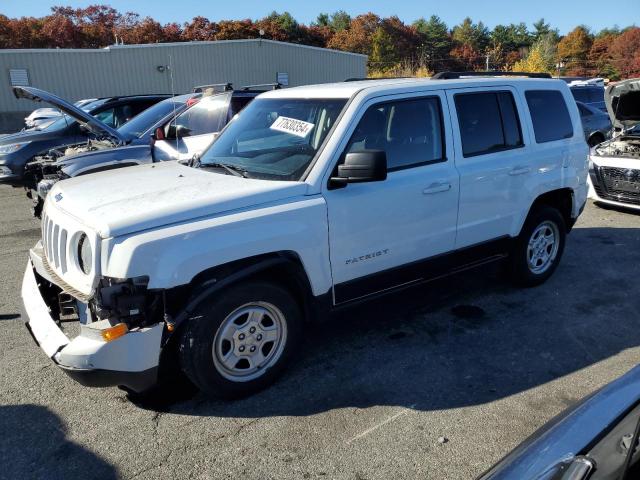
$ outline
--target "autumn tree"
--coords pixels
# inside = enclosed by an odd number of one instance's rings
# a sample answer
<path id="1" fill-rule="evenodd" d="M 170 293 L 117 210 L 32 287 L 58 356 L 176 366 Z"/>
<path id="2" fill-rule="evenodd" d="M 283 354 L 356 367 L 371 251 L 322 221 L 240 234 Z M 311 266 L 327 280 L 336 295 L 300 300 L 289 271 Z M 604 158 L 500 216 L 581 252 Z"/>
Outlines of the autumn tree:
<path id="1" fill-rule="evenodd" d="M 327 46 L 330 48 L 369 55 L 371 54 L 371 41 L 374 34 L 380 25 L 381 20 L 380 17 L 372 13 L 368 13 L 356 17 L 352 20 L 348 28 L 337 32 L 330 40 Z"/>
<path id="2" fill-rule="evenodd" d="M 591 46 L 588 56 L 588 60 L 591 74 L 607 78 L 616 79 L 620 76 L 613 64 L 610 48 L 617 36 L 616 34 L 606 34 L 602 35 L 599 33 L 595 38 Z"/>
<path id="3" fill-rule="evenodd" d="M 543 43 L 545 37 L 541 37 L 531 48 L 526 57 L 519 61 L 516 61 L 513 67 L 513 71 L 522 72 L 536 72 L 553 73 L 554 69 L 553 59 L 547 58 L 544 49 L 545 47 Z"/>
<path id="4" fill-rule="evenodd" d="M 183 40 L 182 33 L 182 27 L 177 23 L 174 22 L 166 24 L 162 27 L 164 40 L 166 42 L 179 42 Z"/>
<path id="5" fill-rule="evenodd" d="M 13 21 L 4 15 L 0 14 L 0 48 L 10 48 L 13 46 L 12 29 L 12 25 Z"/>
<path id="6" fill-rule="evenodd" d="M 243 20 L 230 20 L 220 21 L 218 24 L 218 31 L 215 40 L 230 40 L 252 38 L 257 38 L 259 35 L 256 27 L 250 19 L 245 19 Z"/>
<path id="7" fill-rule="evenodd" d="M 81 34 L 78 28 L 68 16 L 54 14 L 44 18 L 40 32 L 47 47 L 54 48 L 72 48 L 81 43 L 80 38 Z"/>
<path id="8" fill-rule="evenodd" d="M 183 39 L 187 41 L 210 41 L 215 40 L 218 32 L 218 25 L 205 17 L 200 16 L 196 16 L 189 22 L 185 23 L 182 33 Z"/>
<path id="9" fill-rule="evenodd" d="M 592 45 L 593 39 L 587 28 L 583 26 L 578 26 L 559 41 L 558 46 L 558 57 L 565 65 L 566 73 L 570 75 L 583 75 L 587 73 L 588 67 L 588 55 Z"/>
<path id="10" fill-rule="evenodd" d="M 610 52 L 612 64 L 623 78 L 635 77 L 640 76 L 640 27 L 631 27 L 626 29 L 612 41 L 610 48 Z"/>

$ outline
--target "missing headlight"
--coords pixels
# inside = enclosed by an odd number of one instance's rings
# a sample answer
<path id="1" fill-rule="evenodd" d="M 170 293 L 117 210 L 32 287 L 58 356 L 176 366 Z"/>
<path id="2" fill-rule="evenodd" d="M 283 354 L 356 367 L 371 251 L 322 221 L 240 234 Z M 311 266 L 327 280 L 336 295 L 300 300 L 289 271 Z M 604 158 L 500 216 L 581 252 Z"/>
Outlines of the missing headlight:
<path id="1" fill-rule="evenodd" d="M 90 242 L 88 236 L 84 233 L 82 233 L 79 239 L 78 244 L 78 248 L 77 252 L 79 265 L 82 271 L 87 275 L 91 274 L 92 266 L 92 250 Z"/>

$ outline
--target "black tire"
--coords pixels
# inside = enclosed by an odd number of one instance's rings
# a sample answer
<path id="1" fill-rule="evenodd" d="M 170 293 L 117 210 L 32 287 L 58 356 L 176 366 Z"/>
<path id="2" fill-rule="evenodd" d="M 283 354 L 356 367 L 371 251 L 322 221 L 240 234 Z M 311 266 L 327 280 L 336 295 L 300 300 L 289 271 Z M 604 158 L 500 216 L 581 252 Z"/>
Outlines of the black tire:
<path id="1" fill-rule="evenodd" d="M 509 258 L 508 265 L 511 278 L 516 284 L 526 287 L 532 287 L 542 284 L 553 274 L 559 263 L 564 249 L 566 237 L 566 225 L 563 217 L 558 210 L 550 206 L 542 205 L 531 211 L 524 225 L 520 234 L 517 238 Z M 537 272 L 533 271 L 529 261 L 529 242 L 533 235 L 543 223 L 552 228 L 555 226 L 554 236 L 557 235 L 557 249 L 544 270 Z"/>
<path id="2" fill-rule="evenodd" d="M 203 392 L 208 396 L 214 398 L 233 399 L 245 397 L 258 391 L 273 383 L 282 372 L 291 358 L 300 339 L 302 326 L 302 315 L 299 305 L 289 291 L 278 285 L 260 281 L 253 281 L 234 285 L 222 291 L 218 291 L 208 300 L 201 303 L 192 314 L 181 334 L 179 352 L 181 367 L 189 379 Z M 226 318 L 237 312 L 239 307 L 260 302 L 275 307 L 281 313 L 286 325 L 286 338 L 281 339 L 280 343 L 273 342 L 272 349 L 278 345 L 279 355 L 271 364 L 255 371 L 257 378 L 247 379 L 231 379 L 224 375 L 221 367 L 214 362 L 214 343 L 217 334 Z M 236 344 L 231 344 L 231 349 L 239 348 Z"/>

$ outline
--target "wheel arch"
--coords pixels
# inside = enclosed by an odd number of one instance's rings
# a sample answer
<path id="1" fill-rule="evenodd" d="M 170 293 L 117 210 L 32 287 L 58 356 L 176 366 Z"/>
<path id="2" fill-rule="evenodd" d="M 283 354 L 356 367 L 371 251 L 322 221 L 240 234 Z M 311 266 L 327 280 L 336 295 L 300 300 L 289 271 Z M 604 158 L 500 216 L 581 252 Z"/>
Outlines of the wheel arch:
<path id="1" fill-rule="evenodd" d="M 573 202 L 573 190 L 567 187 L 549 191 L 541 194 L 534 200 L 520 229 L 521 232 L 527 219 L 536 208 L 542 205 L 550 206 L 558 210 L 561 214 L 565 222 L 566 230 L 568 233 L 571 229 L 576 221 L 572 218 Z"/>
<path id="2" fill-rule="evenodd" d="M 260 279 L 279 284 L 288 289 L 298 302 L 300 307 L 304 313 L 305 320 L 311 320 L 314 316 L 314 297 L 309 278 L 299 255 L 293 251 L 278 251 L 241 259 L 206 269 L 194 276 L 187 286 L 188 294 L 185 304 L 172 322 L 175 328 L 188 319 L 195 308 L 204 300 L 222 290 L 243 281 Z"/>

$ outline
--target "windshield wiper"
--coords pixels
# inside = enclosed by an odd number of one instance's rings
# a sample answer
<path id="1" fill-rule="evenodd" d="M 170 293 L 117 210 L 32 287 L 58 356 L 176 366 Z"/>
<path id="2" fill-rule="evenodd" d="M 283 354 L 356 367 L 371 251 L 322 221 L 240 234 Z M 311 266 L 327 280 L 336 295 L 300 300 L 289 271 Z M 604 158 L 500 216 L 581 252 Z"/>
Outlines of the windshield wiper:
<path id="1" fill-rule="evenodd" d="M 236 165 L 224 163 L 215 162 L 213 163 L 200 164 L 200 168 L 210 168 L 208 167 L 217 168 L 222 168 L 231 174 L 238 177 L 247 178 L 248 171 L 245 169 Z"/>

